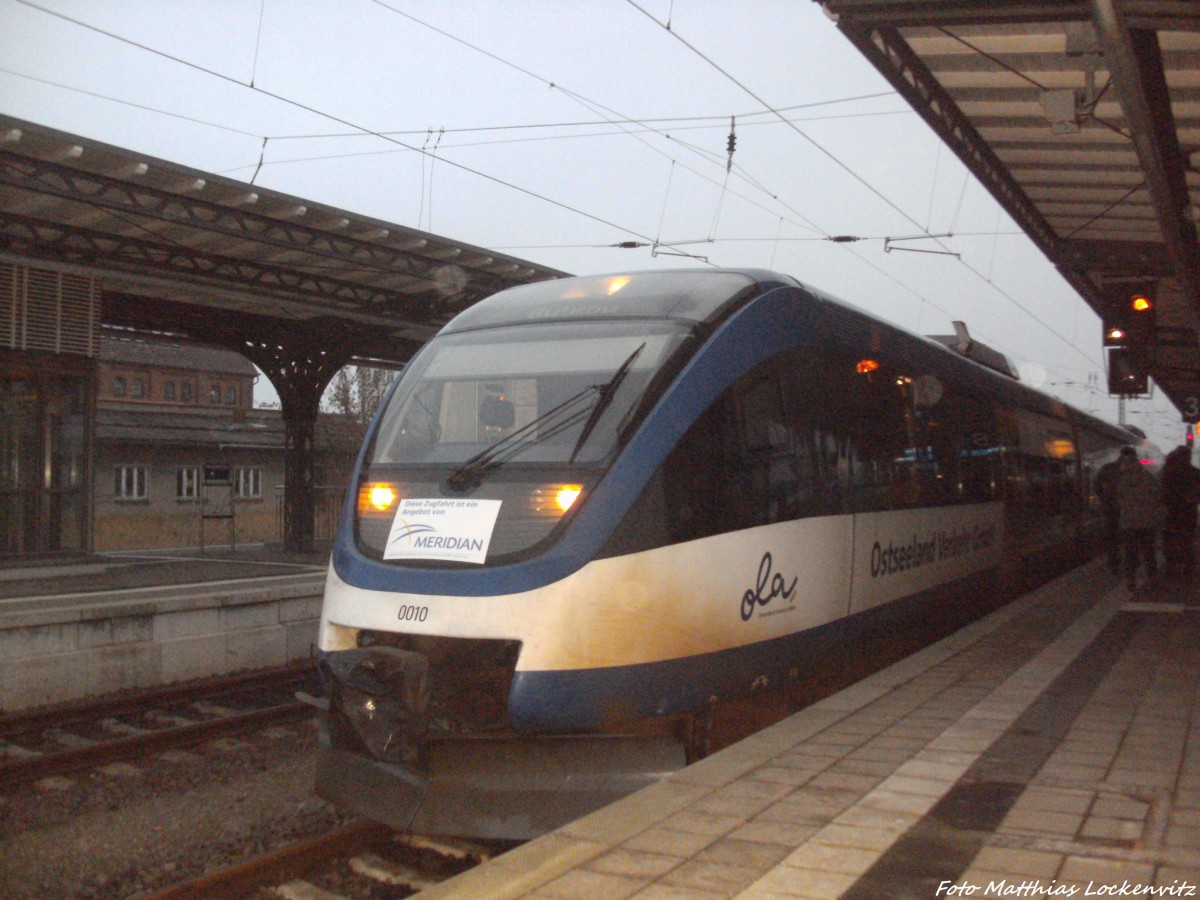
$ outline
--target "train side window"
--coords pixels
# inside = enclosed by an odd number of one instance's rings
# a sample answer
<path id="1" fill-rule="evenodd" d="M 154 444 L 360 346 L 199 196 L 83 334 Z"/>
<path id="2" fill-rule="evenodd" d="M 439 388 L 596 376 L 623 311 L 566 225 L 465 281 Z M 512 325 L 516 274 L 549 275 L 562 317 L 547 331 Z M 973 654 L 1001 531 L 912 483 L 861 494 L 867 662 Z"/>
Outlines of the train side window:
<path id="1" fill-rule="evenodd" d="M 729 498 L 736 511 L 736 527 L 748 527 L 793 519 L 800 514 L 802 492 L 807 500 L 812 491 L 811 452 L 799 453 L 797 436 L 784 406 L 780 381 L 769 371 L 751 377 L 747 382 L 735 389 L 735 402 L 738 414 L 738 428 L 730 474 L 734 487 Z"/>
<path id="2" fill-rule="evenodd" d="M 922 421 L 930 449 L 933 481 L 927 485 L 929 503 L 980 502 L 994 499 L 999 481 L 999 455 L 993 409 L 987 400 L 969 395 L 954 385 L 943 385 L 939 380 L 936 390 L 929 391 L 923 403 L 920 392 L 916 392 L 916 416 Z"/>
<path id="3" fill-rule="evenodd" d="M 999 498 L 1002 479 L 1002 461 L 1001 442 L 998 435 L 995 412 L 990 402 L 977 398 L 965 398 L 965 402 L 959 408 L 960 485 L 959 490 L 961 499 L 966 502 L 986 502 Z"/>
<path id="4" fill-rule="evenodd" d="M 909 442 L 905 455 L 910 462 L 917 495 L 917 503 L 921 505 L 943 505 L 956 502 L 956 487 L 958 479 L 958 456 L 954 444 L 955 422 L 946 387 L 942 380 L 932 373 L 913 373 L 898 378 L 898 385 L 906 403 L 907 426 Z"/>
<path id="5" fill-rule="evenodd" d="M 824 509 L 816 488 L 816 455 L 812 420 L 803 413 L 803 404 L 787 396 L 795 386 L 790 380 L 800 363 L 792 354 L 776 358 L 745 376 L 722 395 L 689 430 L 661 468 L 669 537 L 677 542 L 816 514 Z"/>
<path id="6" fill-rule="evenodd" d="M 1019 407 L 1015 412 L 1017 445 L 1010 464 L 1009 479 L 1014 502 L 1029 515 L 1041 518 L 1059 516 L 1077 511 L 1080 505 L 1078 474 L 1078 454 L 1069 423 Z"/>
<path id="7" fill-rule="evenodd" d="M 822 422 L 814 436 L 816 448 L 817 495 L 816 503 L 828 513 L 835 514 L 847 511 L 850 479 L 849 463 L 851 456 L 848 436 L 836 432 Z"/>
<path id="8" fill-rule="evenodd" d="M 698 419 L 680 441 L 660 469 L 664 499 L 666 531 L 671 541 L 678 542 L 696 539 L 729 530 L 724 487 L 728 465 L 726 459 L 727 443 L 726 438 L 729 416 L 725 405 L 719 401 Z"/>
<path id="9" fill-rule="evenodd" d="M 841 353 L 831 357 L 826 376 L 828 380 L 828 428 L 839 440 L 838 481 L 847 493 L 850 511 L 858 512 L 906 508 L 920 501 L 917 471 L 921 449 L 912 440 L 905 377 L 875 358 L 853 359 Z"/>

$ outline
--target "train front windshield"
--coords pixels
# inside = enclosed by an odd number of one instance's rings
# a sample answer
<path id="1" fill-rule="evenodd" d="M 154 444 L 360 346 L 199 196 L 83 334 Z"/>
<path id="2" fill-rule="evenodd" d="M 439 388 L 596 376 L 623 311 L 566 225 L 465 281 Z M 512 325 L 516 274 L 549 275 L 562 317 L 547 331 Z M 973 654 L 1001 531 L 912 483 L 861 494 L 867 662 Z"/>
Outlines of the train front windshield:
<path id="1" fill-rule="evenodd" d="M 652 398 L 647 393 L 656 376 L 692 331 L 680 321 L 582 321 L 496 327 L 438 336 L 418 357 L 391 398 L 381 418 L 359 488 L 358 542 L 361 549 L 376 558 L 419 565 L 491 564 L 510 561 L 534 551 L 595 484 Z"/>

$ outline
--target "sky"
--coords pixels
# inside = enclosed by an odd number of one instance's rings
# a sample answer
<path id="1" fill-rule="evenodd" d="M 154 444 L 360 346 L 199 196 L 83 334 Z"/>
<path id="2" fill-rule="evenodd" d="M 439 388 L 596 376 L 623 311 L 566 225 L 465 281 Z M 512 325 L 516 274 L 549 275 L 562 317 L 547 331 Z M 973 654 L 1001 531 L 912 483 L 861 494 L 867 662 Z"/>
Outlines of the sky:
<path id="1" fill-rule="evenodd" d="M 1025 383 L 1114 422 L 1118 403 L 1108 396 L 1099 319 L 962 165 L 810 0 L 169 0 L 0 0 L 0 113 L 577 274 L 698 266 L 752 266 L 782 271 L 918 334 L 951 334 L 954 319 L 1014 361 Z M 1126 403 L 1126 417 L 1168 450 L 1184 436 L 1178 413 L 1162 393 Z M 255 391 L 259 401 L 274 399 L 264 380 Z"/>

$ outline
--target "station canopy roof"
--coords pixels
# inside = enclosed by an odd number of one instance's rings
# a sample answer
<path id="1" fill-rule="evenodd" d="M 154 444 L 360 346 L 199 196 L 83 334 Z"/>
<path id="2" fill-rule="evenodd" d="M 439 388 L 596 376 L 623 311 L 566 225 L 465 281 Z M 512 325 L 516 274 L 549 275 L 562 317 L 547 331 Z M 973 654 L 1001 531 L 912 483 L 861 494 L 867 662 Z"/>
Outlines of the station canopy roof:
<path id="1" fill-rule="evenodd" d="M 67 270 L 98 279 L 104 296 L 102 317 L 106 325 L 177 331 L 198 337 L 231 323 L 260 333 L 276 328 L 316 330 L 334 325 L 377 337 L 363 340 L 359 358 L 403 359 L 457 312 L 489 294 L 511 286 L 560 277 L 566 273 L 464 243 L 322 205 L 5 116 L 0 116 L 0 260 Z"/>
<path id="2" fill-rule="evenodd" d="M 1200 2 L 1185 0 L 828 0 L 822 5 L 860 52 L 884 75 L 975 174 L 1102 319 L 1110 319 L 1131 290 L 1150 290 L 1156 301 L 1157 332 L 1144 356 L 1149 373 L 1190 422 L 1200 420 L 1200 352 L 1197 341 L 1200 265 L 1196 225 L 1200 217 Z"/>

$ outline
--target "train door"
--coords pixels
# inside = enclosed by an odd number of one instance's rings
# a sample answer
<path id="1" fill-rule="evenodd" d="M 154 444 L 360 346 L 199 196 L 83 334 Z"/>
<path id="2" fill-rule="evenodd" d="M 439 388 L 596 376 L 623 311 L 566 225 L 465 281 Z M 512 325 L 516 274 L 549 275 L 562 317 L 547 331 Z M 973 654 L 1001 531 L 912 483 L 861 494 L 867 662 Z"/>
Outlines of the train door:
<path id="1" fill-rule="evenodd" d="M 919 505 L 921 472 L 926 463 L 926 448 L 914 440 L 910 397 L 911 374 L 891 363 L 878 349 L 861 357 L 839 352 L 831 354 L 825 373 L 830 400 L 824 425 L 837 449 L 837 481 L 845 499 L 844 508 L 851 527 L 852 576 L 847 612 L 859 614 L 894 599 L 912 577 L 910 573 L 882 575 L 871 561 L 884 549 L 895 546 L 905 533 L 911 537 L 920 531 L 915 508 Z M 869 640 L 871 636 L 859 634 L 852 637 L 853 642 Z"/>
<path id="2" fill-rule="evenodd" d="M 725 469 L 721 480 L 725 498 L 718 504 L 727 517 L 729 557 L 720 563 L 750 588 L 742 591 L 742 620 L 762 638 L 786 638 L 804 632 L 803 651 L 776 662 L 772 677 L 807 683 L 830 675 L 831 663 L 844 658 L 843 622 L 849 601 L 852 552 L 852 516 L 832 510 L 828 502 L 832 494 L 820 484 L 818 443 L 829 406 L 825 385 L 823 352 L 807 347 L 781 354 L 739 379 L 711 411 L 720 421 Z"/>
<path id="3" fill-rule="evenodd" d="M 810 654 L 794 663 L 793 677 L 800 682 L 817 684 L 842 678 L 841 666 L 848 657 L 845 618 L 850 606 L 853 557 L 853 517 L 849 511 L 847 485 L 851 484 L 853 454 L 849 437 L 833 423 L 839 399 L 831 390 L 828 352 L 823 348 L 805 348 L 780 359 L 777 374 L 785 399 L 786 416 L 794 441 L 794 458 L 801 467 L 806 488 L 797 496 L 795 541 L 804 566 L 806 588 L 815 607 L 820 609 L 817 617 L 830 624 L 813 632 Z"/>

